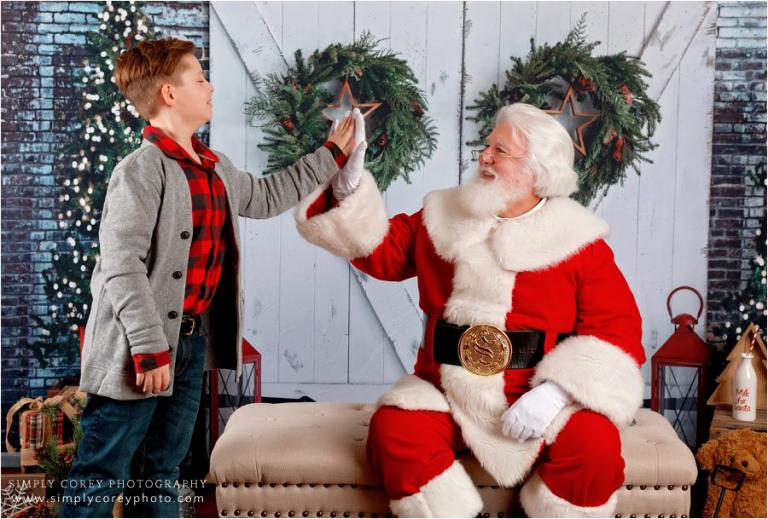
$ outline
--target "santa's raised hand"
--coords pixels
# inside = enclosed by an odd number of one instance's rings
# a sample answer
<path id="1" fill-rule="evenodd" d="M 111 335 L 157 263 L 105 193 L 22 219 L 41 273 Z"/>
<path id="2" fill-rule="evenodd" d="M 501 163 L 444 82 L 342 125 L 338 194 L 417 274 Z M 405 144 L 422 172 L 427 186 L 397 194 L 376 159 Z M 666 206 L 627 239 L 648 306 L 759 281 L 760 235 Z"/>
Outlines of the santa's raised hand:
<path id="1" fill-rule="evenodd" d="M 504 434 L 521 441 L 542 436 L 547 427 L 562 409 L 573 401 L 570 395 L 556 383 L 550 381 L 546 381 L 522 395 L 502 416 L 502 430 Z"/>
<path id="2" fill-rule="evenodd" d="M 354 149 L 345 166 L 332 180 L 332 186 L 334 196 L 339 202 L 355 191 L 360 181 L 364 167 L 365 152 L 367 149 L 367 145 L 365 131 L 365 121 L 359 109 L 355 108 L 352 113 L 355 125 L 354 134 Z"/>

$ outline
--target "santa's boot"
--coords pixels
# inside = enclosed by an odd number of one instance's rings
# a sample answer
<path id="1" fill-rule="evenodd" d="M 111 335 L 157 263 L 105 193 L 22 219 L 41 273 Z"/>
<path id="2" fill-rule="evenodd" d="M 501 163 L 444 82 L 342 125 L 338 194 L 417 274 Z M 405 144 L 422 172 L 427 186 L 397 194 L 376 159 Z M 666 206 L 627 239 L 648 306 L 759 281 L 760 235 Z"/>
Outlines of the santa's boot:
<path id="1" fill-rule="evenodd" d="M 595 506 L 579 506 L 571 503 L 553 493 L 535 471 L 532 476 L 520 490 L 520 502 L 528 517 L 613 517 L 617 502 L 618 491 L 614 492 L 603 505 Z"/>
<path id="2" fill-rule="evenodd" d="M 457 460 L 450 467 L 421 487 L 418 493 L 390 501 L 390 510 L 399 517 L 475 517 L 483 509 L 483 503 L 475 485 L 464 468 Z"/>

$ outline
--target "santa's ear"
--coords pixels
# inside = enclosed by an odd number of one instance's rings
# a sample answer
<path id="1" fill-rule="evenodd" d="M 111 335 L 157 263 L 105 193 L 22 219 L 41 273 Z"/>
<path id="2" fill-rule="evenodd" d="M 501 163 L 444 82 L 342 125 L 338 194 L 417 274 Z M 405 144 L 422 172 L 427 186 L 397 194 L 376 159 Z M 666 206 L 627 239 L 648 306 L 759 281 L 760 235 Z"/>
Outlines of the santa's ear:
<path id="1" fill-rule="evenodd" d="M 712 471 L 714 467 L 714 456 L 719 443 L 717 440 L 711 440 L 702 445 L 696 455 L 696 458 L 700 466 L 703 470 Z"/>

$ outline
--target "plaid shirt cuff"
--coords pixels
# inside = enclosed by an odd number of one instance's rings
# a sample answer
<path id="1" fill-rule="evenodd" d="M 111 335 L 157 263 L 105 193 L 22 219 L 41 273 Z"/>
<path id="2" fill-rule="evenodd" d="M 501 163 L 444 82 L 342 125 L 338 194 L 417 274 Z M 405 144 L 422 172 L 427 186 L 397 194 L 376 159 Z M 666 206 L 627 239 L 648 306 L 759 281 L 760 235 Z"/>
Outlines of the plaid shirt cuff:
<path id="1" fill-rule="evenodd" d="M 170 356 L 168 351 L 151 354 L 137 354 L 132 356 L 136 373 L 140 373 L 148 371 L 170 364 Z"/>
<path id="2" fill-rule="evenodd" d="M 330 150 L 337 164 L 338 168 L 343 168 L 349 158 L 344 153 L 333 141 L 327 141 L 322 145 L 326 148 Z"/>

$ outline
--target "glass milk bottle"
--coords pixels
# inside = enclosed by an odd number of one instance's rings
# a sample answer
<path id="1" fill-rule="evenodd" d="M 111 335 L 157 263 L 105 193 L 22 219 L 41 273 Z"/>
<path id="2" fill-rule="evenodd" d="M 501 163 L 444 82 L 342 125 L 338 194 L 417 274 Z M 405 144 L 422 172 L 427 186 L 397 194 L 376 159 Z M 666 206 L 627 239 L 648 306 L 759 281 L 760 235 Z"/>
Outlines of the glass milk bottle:
<path id="1" fill-rule="evenodd" d="M 742 421 L 754 421 L 756 417 L 757 380 L 755 371 L 752 364 L 753 355 L 750 353 L 740 353 L 741 361 L 734 376 L 733 382 L 733 410 L 732 414 L 734 419 Z"/>

